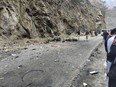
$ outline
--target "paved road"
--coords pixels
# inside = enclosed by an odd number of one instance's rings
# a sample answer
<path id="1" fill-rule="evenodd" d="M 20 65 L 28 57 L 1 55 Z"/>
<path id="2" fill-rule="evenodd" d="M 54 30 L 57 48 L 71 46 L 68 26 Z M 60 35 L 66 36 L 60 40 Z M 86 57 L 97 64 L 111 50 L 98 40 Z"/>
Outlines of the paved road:
<path id="1" fill-rule="evenodd" d="M 70 87 L 70 84 L 72 80 L 78 74 L 79 70 L 87 60 L 89 57 L 94 48 L 101 42 L 102 42 L 102 37 L 100 36 L 96 37 L 93 37 L 91 38 L 87 41 L 82 38 L 81 39 L 80 41 L 76 42 L 71 42 L 59 43 L 61 42 L 55 43 L 53 42 L 46 45 L 33 46 L 29 46 L 31 47 L 20 50 L 19 50 L 12 52 L 0 52 L 1 55 L 0 56 L 1 61 L 0 62 L 0 87 Z"/>

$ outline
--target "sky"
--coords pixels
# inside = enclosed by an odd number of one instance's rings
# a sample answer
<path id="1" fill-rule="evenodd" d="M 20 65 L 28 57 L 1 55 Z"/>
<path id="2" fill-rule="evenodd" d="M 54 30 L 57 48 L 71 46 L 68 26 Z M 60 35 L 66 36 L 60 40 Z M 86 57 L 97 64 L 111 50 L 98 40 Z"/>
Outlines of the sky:
<path id="1" fill-rule="evenodd" d="M 112 7 L 116 6 L 116 0 L 102 0 L 107 2 L 106 3 L 106 4 L 108 8 L 114 8 Z"/>

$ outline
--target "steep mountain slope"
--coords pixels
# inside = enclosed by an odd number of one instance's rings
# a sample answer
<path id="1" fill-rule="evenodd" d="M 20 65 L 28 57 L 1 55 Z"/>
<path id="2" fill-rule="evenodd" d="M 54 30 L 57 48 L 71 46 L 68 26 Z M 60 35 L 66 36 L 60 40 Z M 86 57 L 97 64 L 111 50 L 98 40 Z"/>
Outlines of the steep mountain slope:
<path id="1" fill-rule="evenodd" d="M 68 34 L 68 35 L 79 30 L 83 31 L 88 30 L 93 30 L 102 28 L 103 24 L 102 16 L 103 16 L 100 10 L 94 6 L 87 0 L 0 0 L 0 16 L 1 14 L 0 21 L 0 34 L 2 37 L 6 37 L 12 39 L 13 41 L 18 39 L 27 38 L 31 39 L 39 37 L 40 38 L 51 38 L 58 37 L 62 38 L 62 35 Z"/>

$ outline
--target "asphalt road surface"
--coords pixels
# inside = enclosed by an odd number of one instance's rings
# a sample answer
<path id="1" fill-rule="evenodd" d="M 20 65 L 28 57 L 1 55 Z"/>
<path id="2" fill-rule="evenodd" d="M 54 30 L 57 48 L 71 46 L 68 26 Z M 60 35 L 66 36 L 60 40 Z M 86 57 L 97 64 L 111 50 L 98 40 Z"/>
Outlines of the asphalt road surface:
<path id="1" fill-rule="evenodd" d="M 90 56 L 92 51 L 102 42 L 102 38 L 101 36 L 97 36 L 97 37 L 88 38 L 90 39 L 87 41 L 84 39 L 81 40 L 76 42 L 68 42 L 60 43 L 62 42 L 55 43 L 53 42 L 45 45 L 45 44 L 34 46 L 33 45 L 28 47 L 29 48 L 20 49 L 13 51 L 0 51 L 0 87 L 70 87 L 72 81 L 79 73 L 84 64 L 88 61 L 88 59 Z"/>

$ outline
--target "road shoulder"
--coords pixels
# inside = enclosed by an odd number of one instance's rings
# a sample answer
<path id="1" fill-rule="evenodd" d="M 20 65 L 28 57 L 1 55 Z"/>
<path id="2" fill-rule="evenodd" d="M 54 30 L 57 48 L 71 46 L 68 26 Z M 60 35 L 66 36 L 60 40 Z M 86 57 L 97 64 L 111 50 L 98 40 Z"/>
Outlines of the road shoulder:
<path id="1" fill-rule="evenodd" d="M 104 83 L 106 82 L 105 79 L 105 65 L 104 67 L 105 61 L 105 53 L 103 43 L 100 47 L 99 45 L 99 48 L 95 49 L 95 50 L 91 55 L 91 56 L 88 61 L 81 70 L 77 77 L 75 77 L 75 78 L 72 82 L 72 83 L 71 87 L 85 87 L 83 86 L 87 87 L 85 86 L 90 87 L 105 87 L 106 84 Z"/>

